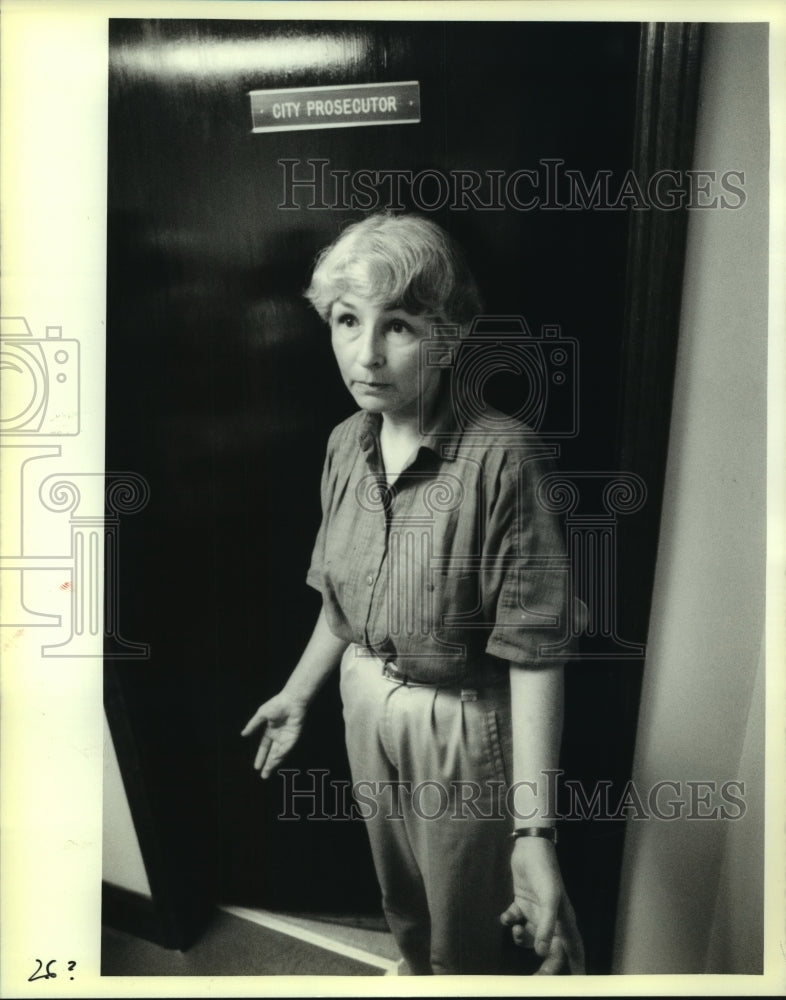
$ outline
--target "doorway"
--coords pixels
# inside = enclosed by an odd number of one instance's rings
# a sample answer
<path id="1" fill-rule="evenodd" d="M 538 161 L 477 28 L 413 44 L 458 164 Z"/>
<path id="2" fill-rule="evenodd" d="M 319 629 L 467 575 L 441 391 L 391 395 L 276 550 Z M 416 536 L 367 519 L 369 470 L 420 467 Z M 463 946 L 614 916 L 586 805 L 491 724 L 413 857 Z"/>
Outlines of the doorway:
<path id="1" fill-rule="evenodd" d="M 628 388 L 631 212 L 629 206 L 565 205 L 577 183 L 604 177 L 613 200 L 640 149 L 641 54 L 648 30 L 636 23 L 289 22 L 110 19 L 107 354 L 107 469 L 136 471 L 150 484 L 150 503 L 124 529 L 120 603 L 124 633 L 151 646 L 147 661 L 107 660 L 107 709 L 148 868 L 158 889 L 194 935 L 204 908 L 217 901 L 282 910 L 378 915 L 378 891 L 361 822 L 336 822 L 332 787 L 348 781 L 337 684 L 328 684 L 312 707 L 308 728 L 286 764 L 315 785 L 299 819 L 281 820 L 286 777 L 260 784 L 239 729 L 258 704 L 281 686 L 301 652 L 320 604 L 303 582 L 319 520 L 319 480 L 328 433 L 353 407 L 336 374 L 326 332 L 301 297 L 315 253 L 365 210 L 341 186 L 367 172 L 379 200 L 428 213 L 460 240 L 492 314 L 523 316 L 532 332 L 555 326 L 577 343 L 575 432 L 560 443 L 559 468 L 573 472 L 635 470 L 635 449 L 620 466 L 620 416 Z M 624 784 L 631 765 L 642 657 L 590 658 L 569 666 L 563 764 L 566 776 L 591 787 L 601 779 Z M 248 93 L 254 90 L 406 81 L 419 83 L 420 122 L 254 134 Z M 589 971 L 608 972 L 625 816 L 614 822 L 564 824 L 562 863 L 585 937 Z M 619 628 L 632 645 L 644 643 L 647 618 L 624 609 Z M 447 177 L 466 194 L 475 175 L 481 180 L 472 197 L 441 201 L 433 176 Z M 502 380 L 494 388 L 502 408 L 516 409 L 516 385 Z M 652 519 L 653 508 L 628 530 L 629 546 Z M 539 204 L 522 208 L 537 183 Z M 646 483 L 659 495 L 656 469 Z M 405 180 L 425 175 L 418 189 Z"/>

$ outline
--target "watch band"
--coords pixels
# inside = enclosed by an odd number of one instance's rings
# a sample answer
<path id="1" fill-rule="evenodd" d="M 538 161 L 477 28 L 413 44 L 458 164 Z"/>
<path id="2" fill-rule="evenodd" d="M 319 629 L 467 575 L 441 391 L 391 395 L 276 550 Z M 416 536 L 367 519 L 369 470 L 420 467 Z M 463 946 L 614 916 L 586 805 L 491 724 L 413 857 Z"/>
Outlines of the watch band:
<path id="1" fill-rule="evenodd" d="M 522 827 L 516 829 L 510 834 L 510 838 L 514 840 L 523 837 L 537 837 L 550 840 L 553 844 L 557 844 L 557 831 L 555 827 Z"/>

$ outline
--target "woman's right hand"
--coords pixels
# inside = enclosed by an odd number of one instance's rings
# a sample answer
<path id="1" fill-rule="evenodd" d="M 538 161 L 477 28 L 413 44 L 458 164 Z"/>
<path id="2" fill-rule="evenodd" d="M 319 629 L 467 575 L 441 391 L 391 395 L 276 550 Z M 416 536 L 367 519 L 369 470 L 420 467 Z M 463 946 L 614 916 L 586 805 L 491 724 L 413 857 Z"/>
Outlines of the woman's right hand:
<path id="1" fill-rule="evenodd" d="M 264 780 L 279 766 L 296 742 L 302 729 L 307 705 L 293 697 L 285 689 L 261 705 L 241 732 L 241 736 L 249 736 L 261 729 L 261 738 L 259 748 L 254 761 L 254 768 L 260 771 L 260 775 Z"/>

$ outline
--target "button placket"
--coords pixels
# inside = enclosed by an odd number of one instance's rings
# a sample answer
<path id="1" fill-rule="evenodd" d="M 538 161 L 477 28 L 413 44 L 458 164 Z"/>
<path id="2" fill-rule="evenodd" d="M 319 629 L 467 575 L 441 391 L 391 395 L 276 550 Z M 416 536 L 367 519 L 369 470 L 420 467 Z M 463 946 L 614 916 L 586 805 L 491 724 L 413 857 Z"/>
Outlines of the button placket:
<path id="1" fill-rule="evenodd" d="M 393 598 L 391 591 L 390 570 L 390 555 L 391 535 L 402 502 L 400 486 L 396 485 L 389 486 L 385 483 L 384 526 L 384 543 L 380 565 L 375 574 L 369 573 L 366 579 L 369 587 L 373 587 L 370 599 L 366 627 L 367 635 L 373 635 L 377 642 L 389 640 L 391 635 L 391 616 L 395 617 L 400 609 L 391 607 L 390 603 Z"/>
<path id="2" fill-rule="evenodd" d="M 377 585 L 381 576 L 385 571 L 387 556 L 389 533 L 391 496 L 384 478 L 377 468 L 373 469 L 379 486 L 384 492 L 385 499 L 380 512 L 382 518 L 383 540 L 379 554 L 379 564 L 374 571 L 368 572 L 363 578 L 366 584 L 368 597 L 366 605 L 366 610 L 364 631 L 366 645 L 372 645 L 376 642 L 374 625 L 379 594 Z M 375 463 L 378 467 L 378 457 L 375 453 Z"/>

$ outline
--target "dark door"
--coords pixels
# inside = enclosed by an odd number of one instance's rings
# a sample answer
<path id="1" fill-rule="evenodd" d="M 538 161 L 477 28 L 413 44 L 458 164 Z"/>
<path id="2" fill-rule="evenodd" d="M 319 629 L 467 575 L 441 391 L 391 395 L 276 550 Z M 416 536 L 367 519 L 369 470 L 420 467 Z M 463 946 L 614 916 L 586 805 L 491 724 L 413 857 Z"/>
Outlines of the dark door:
<path id="1" fill-rule="evenodd" d="M 608 171 L 612 191 L 632 164 L 639 24 L 261 22 L 257 21 L 110 21 L 107 468 L 141 473 L 151 485 L 149 505 L 124 526 L 119 609 L 124 635 L 151 645 L 148 661 L 111 661 L 114 720 L 122 713 L 135 755 L 124 763 L 146 787 L 162 869 L 196 898 L 313 912 L 379 913 L 377 891 L 362 825 L 318 818 L 336 811 L 333 791 L 325 803 L 298 800 L 298 810 L 315 818 L 282 821 L 284 778 L 261 785 L 239 731 L 254 708 L 282 684 L 303 648 L 320 603 L 303 582 L 319 517 L 319 481 L 327 433 L 353 406 L 335 371 L 326 331 L 301 298 L 315 252 L 363 211 L 341 206 L 336 172 L 370 171 L 386 205 L 383 171 L 479 172 L 482 204 L 438 207 L 437 188 L 403 189 L 401 205 L 430 213 L 462 241 L 492 314 L 523 314 L 534 334 L 551 323 L 579 342 L 577 435 L 561 441 L 562 469 L 614 471 L 629 212 L 494 203 L 489 185 L 524 168 L 539 172 L 542 195 L 547 172 L 568 168 L 589 179 Z M 420 81 L 421 123 L 252 134 L 249 90 L 390 81 Z M 586 782 L 626 773 L 636 707 L 621 698 L 616 665 L 595 660 L 570 668 L 564 768 Z M 579 823 L 564 836 L 563 862 L 588 940 L 591 967 L 603 970 L 610 952 L 621 831 L 590 837 Z M 330 683 L 314 704 L 306 734 L 288 762 L 302 791 L 310 780 L 348 781 L 337 687 Z M 516 409 L 518 384 L 500 379 L 494 388 L 501 405 Z M 287 177 L 305 181 L 324 170 L 325 189 L 287 186 Z M 530 189 L 523 179 L 517 193 L 522 204 Z"/>

